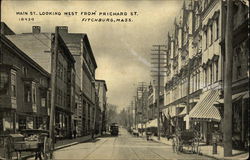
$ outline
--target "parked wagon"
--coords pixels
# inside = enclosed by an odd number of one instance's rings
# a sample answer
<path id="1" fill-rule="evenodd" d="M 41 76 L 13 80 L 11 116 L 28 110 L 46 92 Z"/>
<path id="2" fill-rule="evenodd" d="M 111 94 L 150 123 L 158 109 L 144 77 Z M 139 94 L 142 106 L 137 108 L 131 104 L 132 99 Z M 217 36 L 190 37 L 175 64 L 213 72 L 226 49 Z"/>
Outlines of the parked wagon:
<path id="1" fill-rule="evenodd" d="M 31 129 L 26 129 L 28 130 L 24 130 L 19 134 L 10 134 L 9 138 L 8 139 L 10 145 L 8 146 L 10 147 L 9 151 L 11 152 L 10 157 L 11 160 L 14 152 L 16 155 L 17 159 L 21 159 L 22 156 L 20 155 L 24 152 L 30 152 L 35 154 L 35 159 L 37 159 L 39 158 L 40 160 L 45 159 L 49 159 L 49 158 L 51 155 L 51 140 L 49 137 L 49 133 L 47 130 Z"/>
<path id="2" fill-rule="evenodd" d="M 184 147 L 187 151 L 191 151 L 193 153 L 198 153 L 199 151 L 199 137 L 197 132 L 193 130 L 184 130 L 186 131 L 181 131 L 173 136 L 173 150 L 178 153 L 179 151 L 182 152 L 184 151 Z"/>

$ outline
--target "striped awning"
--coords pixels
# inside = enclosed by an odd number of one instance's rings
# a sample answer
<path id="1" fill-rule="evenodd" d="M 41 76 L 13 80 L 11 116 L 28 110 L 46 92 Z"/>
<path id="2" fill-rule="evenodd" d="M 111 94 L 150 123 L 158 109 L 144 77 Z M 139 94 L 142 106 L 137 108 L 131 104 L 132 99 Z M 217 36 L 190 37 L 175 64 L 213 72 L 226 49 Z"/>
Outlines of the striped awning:
<path id="1" fill-rule="evenodd" d="M 189 118 L 192 120 L 202 120 L 215 121 L 219 121 L 221 120 L 221 116 L 219 110 L 213 105 L 215 101 L 217 101 L 219 100 L 219 96 L 220 92 L 219 90 L 210 90 L 202 94 L 200 100 L 194 107 L 190 112 L 189 114 Z"/>

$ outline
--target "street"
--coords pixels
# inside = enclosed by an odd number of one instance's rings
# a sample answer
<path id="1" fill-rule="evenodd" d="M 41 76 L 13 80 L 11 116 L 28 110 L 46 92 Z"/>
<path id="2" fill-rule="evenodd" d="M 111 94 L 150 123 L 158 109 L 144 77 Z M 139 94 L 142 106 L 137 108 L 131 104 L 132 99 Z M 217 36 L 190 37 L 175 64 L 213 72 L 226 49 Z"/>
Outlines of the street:
<path id="1" fill-rule="evenodd" d="M 200 156 L 200 155 L 184 153 L 178 153 L 180 154 L 173 153 L 171 146 L 151 141 L 147 141 L 139 137 L 135 137 L 129 134 L 125 129 L 121 128 L 118 137 L 112 137 L 108 135 L 95 139 L 97 140 L 78 144 L 73 146 L 61 149 L 54 152 L 54 159 L 80 159 L 89 160 L 87 159 L 96 160 L 104 160 L 102 159 L 111 160 L 123 160 L 127 159 L 134 160 L 141 160 L 148 159 L 146 160 L 165 159 L 209 159 L 206 157 Z"/>

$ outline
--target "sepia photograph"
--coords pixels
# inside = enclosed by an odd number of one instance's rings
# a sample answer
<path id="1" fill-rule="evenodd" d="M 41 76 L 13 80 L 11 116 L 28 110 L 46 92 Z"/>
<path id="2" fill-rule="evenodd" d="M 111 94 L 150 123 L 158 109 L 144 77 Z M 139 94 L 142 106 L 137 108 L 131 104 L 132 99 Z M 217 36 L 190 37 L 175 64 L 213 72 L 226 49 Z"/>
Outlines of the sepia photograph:
<path id="1" fill-rule="evenodd" d="M 0 0 L 0 160 L 198 160 L 222 160 L 227 159 L 240 160 L 249 159 L 249 80 L 250 72 L 249 49 L 249 0 L 243 0 Z"/>

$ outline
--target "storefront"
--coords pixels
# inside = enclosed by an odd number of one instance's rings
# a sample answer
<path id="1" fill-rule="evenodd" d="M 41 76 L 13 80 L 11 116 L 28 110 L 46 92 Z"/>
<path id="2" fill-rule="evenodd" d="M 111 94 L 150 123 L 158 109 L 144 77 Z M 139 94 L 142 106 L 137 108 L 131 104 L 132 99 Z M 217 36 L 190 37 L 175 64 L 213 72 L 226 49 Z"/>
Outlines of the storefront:
<path id="1" fill-rule="evenodd" d="M 16 124 L 15 123 L 15 112 L 13 111 L 1 111 L 0 114 L 0 134 L 4 134 L 13 133 L 15 132 L 14 128 Z"/>
<path id="2" fill-rule="evenodd" d="M 61 138 L 66 138 L 70 137 L 71 133 L 69 126 L 71 125 L 70 117 L 71 116 L 66 113 L 61 111 L 56 111 L 55 114 L 55 120 L 56 128 L 55 126 L 56 133 L 56 137 Z"/>
<path id="3" fill-rule="evenodd" d="M 238 149 L 246 149 L 249 144 L 249 137 L 248 124 L 249 104 L 249 93 L 248 91 L 244 91 L 232 95 L 232 136 L 233 148 Z M 220 100 L 213 104 L 217 107 L 221 109 L 221 113 L 223 113 L 224 103 L 224 99 L 220 99 Z M 223 129 L 223 124 L 221 124 L 220 126 L 220 130 L 222 133 Z"/>
<path id="4" fill-rule="evenodd" d="M 216 90 L 210 89 L 212 90 L 207 91 L 202 94 L 200 99 L 197 104 L 193 107 L 189 114 L 184 117 L 184 121 L 188 122 L 190 124 L 191 128 L 194 127 L 200 131 L 200 134 L 203 142 L 210 144 L 212 143 L 212 138 L 214 133 L 218 134 L 220 130 L 219 125 L 221 121 L 221 115 L 218 109 L 214 105 L 214 103 L 220 99 L 220 90 Z"/>

